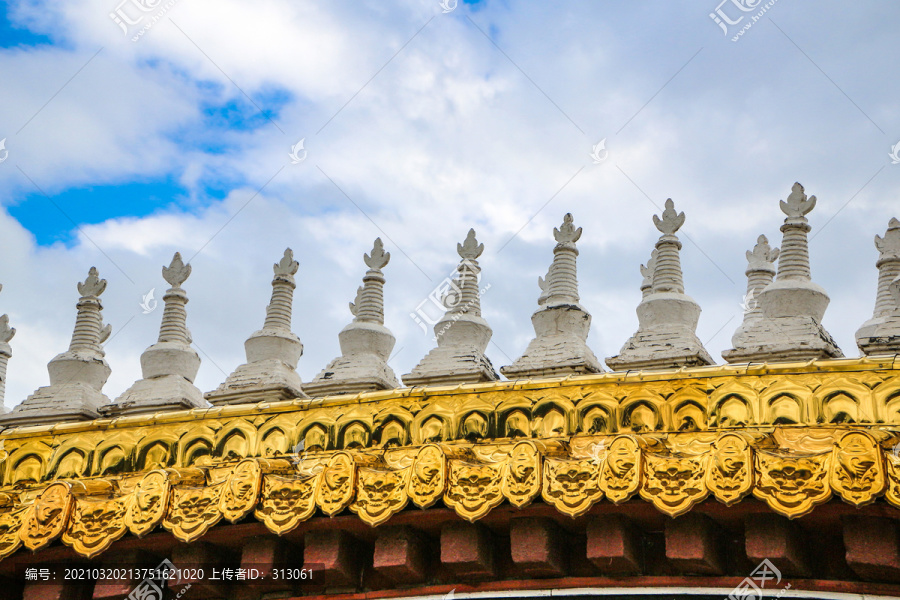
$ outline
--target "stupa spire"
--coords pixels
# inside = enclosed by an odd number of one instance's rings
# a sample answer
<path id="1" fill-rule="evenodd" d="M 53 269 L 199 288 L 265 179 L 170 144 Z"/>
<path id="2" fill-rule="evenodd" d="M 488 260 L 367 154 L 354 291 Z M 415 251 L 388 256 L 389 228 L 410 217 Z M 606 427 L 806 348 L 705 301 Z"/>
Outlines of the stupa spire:
<path id="1" fill-rule="evenodd" d="M 560 228 L 554 228 L 554 238 L 557 242 L 554 252 L 554 257 L 548 272 L 546 281 L 539 277 L 539 285 L 545 292 L 539 299 L 538 303 L 542 306 L 552 305 L 558 303 L 578 303 L 579 299 L 576 266 L 576 260 L 578 253 L 575 243 L 581 238 L 582 228 L 575 228 L 572 213 L 567 213 Z"/>
<path id="2" fill-rule="evenodd" d="M 308 394 L 318 396 L 383 389 L 392 389 L 400 386 L 395 374 L 387 363 L 396 340 L 392 333 L 384 325 L 384 289 L 385 279 L 382 270 L 390 261 L 390 253 L 384 251 L 382 240 L 377 237 L 370 253 L 362 255 L 368 269 L 363 278 L 363 285 L 357 289 L 355 301 L 348 304 L 355 319 L 338 334 L 342 355 L 331 361 L 304 389 Z"/>
<path id="3" fill-rule="evenodd" d="M 680 261 L 680 251 L 683 246 L 675 234 L 685 222 L 685 216 L 683 212 L 677 213 L 674 208 L 674 202 L 668 198 L 665 203 L 665 208 L 661 218 L 653 214 L 653 221 L 658 230 L 663 234 L 656 244 L 657 255 L 654 267 L 652 288 L 653 292 L 661 292 L 684 293 L 683 276 Z"/>
<path id="4" fill-rule="evenodd" d="M 545 280 L 539 277 L 539 286 L 542 291 L 538 303 L 541 308 L 533 314 L 532 321 L 536 335 L 521 356 L 512 365 L 501 367 L 501 372 L 510 379 L 544 377 L 567 374 L 581 374 L 599 372 L 603 370 L 592 351 L 586 346 L 586 339 L 590 329 L 591 316 L 579 303 L 576 261 L 578 254 L 576 243 L 581 238 L 582 228 L 575 228 L 572 213 L 567 213 L 564 218 L 562 225 L 553 231 L 557 243 L 554 249 L 554 257 Z"/>
<path id="5" fill-rule="evenodd" d="M 880 256 L 876 263 L 879 273 L 876 300 L 873 316 L 856 333 L 857 343 L 861 351 L 867 355 L 900 353 L 900 221 L 892 217 L 884 237 L 875 235 L 875 244 Z"/>
<path id="6" fill-rule="evenodd" d="M 746 256 L 748 263 L 745 273 L 747 280 L 747 288 L 742 302 L 743 314 L 742 323 L 735 332 L 732 339 L 732 344 L 737 344 L 744 332 L 756 320 L 762 317 L 763 313 L 759 300 L 759 295 L 765 287 L 773 281 L 776 273 L 775 262 L 779 255 L 779 248 L 771 249 L 766 235 L 760 235 L 752 251 L 747 251 Z"/>
<path id="7" fill-rule="evenodd" d="M 442 295 L 442 303 L 447 309 L 446 314 L 433 326 L 437 345 L 403 380 L 407 385 L 423 385 L 445 383 L 472 383 L 499 379 L 489 360 L 484 353 L 493 331 L 481 316 L 479 281 L 480 267 L 477 260 L 484 250 L 484 245 L 477 242 L 474 229 L 470 229 L 463 243 L 457 244 L 457 250 L 461 260 L 456 270 L 457 274 L 450 289 Z"/>
<path id="8" fill-rule="evenodd" d="M 141 356 L 142 377 L 112 403 L 105 406 L 100 411 L 106 415 L 112 416 L 201 407 L 205 405 L 201 392 L 193 383 L 200 365 L 199 355 L 191 346 L 192 338 L 186 323 L 188 297 L 186 291 L 181 287 L 191 274 L 191 265 L 183 262 L 180 253 L 176 252 L 169 266 L 161 268 L 163 277 L 171 286 L 163 296 L 164 309 L 157 343 L 147 348 Z"/>
<path id="9" fill-rule="evenodd" d="M 358 288 L 355 302 L 350 304 L 350 310 L 354 317 L 354 322 L 363 322 L 384 324 L 384 305 L 383 290 L 385 279 L 381 270 L 387 265 L 390 259 L 390 253 L 385 252 L 381 238 L 376 238 L 371 254 L 364 254 L 364 262 L 369 268 L 363 279 L 363 286 Z"/>
<path id="10" fill-rule="evenodd" d="M 0 423 L 8 425 L 25 425 L 94 419 L 98 417 L 100 407 L 110 401 L 101 391 L 111 372 L 107 363 L 102 345 L 110 335 L 111 327 L 103 324 L 101 296 L 108 282 L 100 278 L 96 267 L 91 267 L 85 281 L 76 284 L 80 297 L 76 305 L 77 315 L 69 349 L 53 358 L 48 364 L 50 385 L 40 388 L 9 413 L 0 417 Z"/>
<path id="11" fill-rule="evenodd" d="M 266 309 L 266 317 L 262 329 L 286 331 L 291 331 L 293 293 L 296 287 L 294 277 L 299 269 L 299 263 L 294 260 L 292 250 L 287 247 L 281 260 L 273 265 L 274 276 L 272 283 L 273 290 L 270 302 Z"/>
<path id="12" fill-rule="evenodd" d="M 307 396 L 302 390 L 302 383 L 296 368 L 303 351 L 301 340 L 292 332 L 292 314 L 293 294 L 296 287 L 295 276 L 299 269 L 299 264 L 294 258 L 293 251 L 287 247 L 280 261 L 273 265 L 272 293 L 270 302 L 267 306 L 263 328 L 253 333 L 245 342 L 246 363 L 242 364 L 215 390 L 205 394 L 205 398 L 214 405 L 285 400 Z"/>
<path id="13" fill-rule="evenodd" d="M 10 343 L 16 332 L 16 329 L 9 326 L 9 318 L 6 313 L 0 316 L 0 408 L 3 407 L 5 396 L 5 390 L 8 362 L 12 355 L 12 351 Z M 2 290 L 2 284 L 0 284 L 0 290 Z"/>
<path id="14" fill-rule="evenodd" d="M 753 294 L 760 309 L 736 331 L 732 339 L 733 349 L 723 352 L 723 357 L 730 363 L 804 360 L 843 357 L 842 353 L 821 323 L 829 299 L 827 293 L 811 280 L 807 234 L 811 229 L 806 216 L 816 206 L 816 197 L 806 195 L 802 184 L 795 183 L 786 201 L 782 200 L 779 204 L 786 217 L 781 228 L 783 236 L 775 279 Z"/>
<path id="15" fill-rule="evenodd" d="M 695 301 L 685 294 L 680 258 L 681 243 L 676 234 L 685 221 L 685 214 L 676 212 L 673 200 L 668 199 L 661 216 L 653 216 L 654 224 L 661 234 L 647 267 L 640 269 L 644 278 L 641 286 L 643 297 L 637 309 L 639 324 L 638 330 L 623 347 L 619 355 L 606 359 L 607 365 L 616 370 L 662 368 L 715 364 L 695 334 L 701 310 Z"/>
<path id="16" fill-rule="evenodd" d="M 652 291 L 653 283 L 653 279 L 658 252 L 655 248 L 651 253 L 651 257 L 647 264 L 640 266 L 640 272 L 642 276 L 642 281 L 640 289 L 642 293 L 642 298 L 647 297 Z"/>
<path id="17" fill-rule="evenodd" d="M 787 201 L 780 201 L 780 208 L 787 216 L 781 228 L 783 234 L 782 251 L 778 265 L 777 280 L 794 279 L 809 280 L 811 276 L 807 235 L 811 228 L 805 215 L 809 213 L 816 206 L 816 196 L 807 197 L 801 184 L 795 182 Z"/>
<path id="18" fill-rule="evenodd" d="M 191 272 L 190 264 L 184 265 L 180 253 L 176 252 L 169 267 L 163 267 L 162 271 L 164 279 L 172 286 L 163 297 L 164 307 L 158 342 L 188 345 L 192 341 L 186 325 L 186 305 L 188 301 L 187 295 L 181 286 L 187 279 Z"/>
<path id="19" fill-rule="evenodd" d="M 763 314 L 758 299 L 759 294 L 768 284 L 772 282 L 776 272 L 775 264 L 780 252 L 778 248 L 772 249 L 765 235 L 760 235 L 752 251 L 747 251 L 746 256 L 748 264 L 745 274 L 747 278 L 747 288 L 745 298 L 745 318 L 755 318 Z"/>
<path id="20" fill-rule="evenodd" d="M 480 296 L 478 286 L 479 276 L 481 269 L 477 261 L 484 249 L 484 245 L 477 242 L 474 229 L 470 229 L 463 243 L 457 243 L 458 254 L 462 259 L 457 267 L 456 288 L 446 293 L 443 299 L 445 306 L 449 306 L 448 314 L 463 314 L 470 313 L 477 317 L 481 316 Z"/>

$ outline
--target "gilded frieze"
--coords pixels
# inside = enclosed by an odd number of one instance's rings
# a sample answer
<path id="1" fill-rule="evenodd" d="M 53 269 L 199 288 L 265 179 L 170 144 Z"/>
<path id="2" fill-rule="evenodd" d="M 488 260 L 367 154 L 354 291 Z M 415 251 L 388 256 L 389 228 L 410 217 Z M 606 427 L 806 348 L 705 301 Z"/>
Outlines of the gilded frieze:
<path id="1" fill-rule="evenodd" d="M 173 413 L 103 422 L 7 431 L 0 439 L 0 559 L 23 545 L 34 551 L 61 537 L 82 556 L 95 556 L 123 533 L 143 537 L 161 523 L 180 540 L 194 541 L 222 518 L 235 523 L 253 513 L 271 532 L 285 534 L 317 512 L 333 517 L 348 508 L 372 526 L 384 523 L 409 503 L 424 509 L 441 502 L 469 521 L 479 520 L 504 501 L 521 508 L 540 497 L 565 515 L 579 516 L 603 498 L 620 505 L 638 495 L 669 516 L 681 515 L 709 495 L 730 506 L 752 493 L 780 514 L 798 518 L 835 495 L 858 507 L 884 497 L 900 509 L 900 459 L 896 450 L 900 420 L 900 380 L 891 362 L 866 359 L 791 365 L 757 365 L 576 377 L 548 382 L 501 382 L 462 388 L 415 389 L 215 410 L 208 413 Z"/>

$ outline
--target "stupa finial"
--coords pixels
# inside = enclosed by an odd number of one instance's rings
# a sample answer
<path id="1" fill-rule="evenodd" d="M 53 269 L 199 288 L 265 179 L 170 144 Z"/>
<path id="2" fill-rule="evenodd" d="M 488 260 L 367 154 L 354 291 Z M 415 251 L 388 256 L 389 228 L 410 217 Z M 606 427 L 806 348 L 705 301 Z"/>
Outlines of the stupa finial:
<path id="1" fill-rule="evenodd" d="M 390 253 L 384 251 L 383 243 L 380 237 L 375 239 L 371 254 L 364 254 L 364 262 L 369 268 L 379 270 L 384 268 L 388 263 L 390 259 Z"/>
<path id="2" fill-rule="evenodd" d="M 273 265 L 274 274 L 277 276 L 293 276 L 298 272 L 299 266 L 299 262 L 295 261 L 293 256 L 293 252 L 291 248 L 286 248 L 281 260 Z"/>
<path id="3" fill-rule="evenodd" d="M 677 213 L 675 209 L 673 200 L 670 198 L 665 201 L 665 207 L 661 218 L 653 214 L 653 222 L 659 231 L 666 235 L 673 235 L 678 231 L 685 221 L 685 212 Z"/>
<path id="4" fill-rule="evenodd" d="M 576 242 L 580 239 L 582 232 L 582 227 L 575 228 L 573 216 L 571 213 L 567 213 L 564 217 L 562 225 L 558 229 L 554 227 L 554 237 L 557 242 L 561 244 L 570 243 L 574 244 Z"/>
<path id="5" fill-rule="evenodd" d="M 460 257 L 464 259 L 473 260 L 477 259 L 483 253 L 484 245 L 477 242 L 475 231 L 474 229 L 470 229 L 463 243 L 457 245 L 457 250 Z"/>
<path id="6" fill-rule="evenodd" d="M 172 261 L 168 267 L 163 266 L 162 270 L 163 278 L 174 288 L 178 288 L 186 281 L 190 274 L 192 268 L 190 264 L 184 264 L 180 253 L 176 252 L 173 257 Z"/>
<path id="7" fill-rule="evenodd" d="M 778 248 L 772 249 L 769 244 L 767 237 L 764 235 L 759 235 L 757 242 L 752 251 L 747 250 L 746 255 L 748 262 L 747 271 L 763 270 L 775 272 L 774 264 L 778 257 L 780 252 Z"/>
<path id="8" fill-rule="evenodd" d="M 816 204 L 816 196 L 807 197 L 804 191 L 804 187 L 797 181 L 792 185 L 792 190 L 786 201 L 780 201 L 780 209 L 789 217 L 797 218 L 802 217 L 812 211 Z"/>

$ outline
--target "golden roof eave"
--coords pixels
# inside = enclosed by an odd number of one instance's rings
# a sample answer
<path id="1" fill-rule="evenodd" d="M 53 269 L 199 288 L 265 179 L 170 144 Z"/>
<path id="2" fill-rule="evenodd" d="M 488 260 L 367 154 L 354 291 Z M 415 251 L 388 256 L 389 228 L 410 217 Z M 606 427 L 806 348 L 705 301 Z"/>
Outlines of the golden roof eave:
<path id="1" fill-rule="evenodd" d="M 610 372 L 584 375 L 442 386 L 422 386 L 364 392 L 348 395 L 333 395 L 318 398 L 244 404 L 161 412 L 87 421 L 12 427 L 0 432 L 0 438 L 15 438 L 72 433 L 220 418 L 283 413 L 291 411 L 369 403 L 414 397 L 420 398 L 461 394 L 476 394 L 500 391 L 536 390 L 584 385 L 709 379 L 747 375 L 777 375 L 892 370 L 900 368 L 900 355 L 875 356 L 783 363 L 745 363 L 669 369 Z"/>

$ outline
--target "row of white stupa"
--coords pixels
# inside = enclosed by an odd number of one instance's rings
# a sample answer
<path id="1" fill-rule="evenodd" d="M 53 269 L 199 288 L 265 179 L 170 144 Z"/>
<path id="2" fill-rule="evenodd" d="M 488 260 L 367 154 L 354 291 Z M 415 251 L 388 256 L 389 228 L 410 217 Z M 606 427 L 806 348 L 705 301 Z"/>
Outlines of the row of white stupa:
<path id="1" fill-rule="evenodd" d="M 181 287 L 192 270 L 177 253 L 169 267 L 163 267 L 163 277 L 171 286 L 164 295 L 164 309 L 158 341 L 141 354 L 142 377 L 112 403 L 101 391 L 110 373 L 101 344 L 109 337 L 110 327 L 102 324 L 100 298 L 106 284 L 93 267 L 85 281 L 78 284 L 77 318 L 70 348 L 48 363 L 50 382 L 0 418 L 0 426 L 17 426 L 193 408 L 215 405 L 281 400 L 401 387 L 387 361 L 396 339 L 384 325 L 382 269 L 390 259 L 378 238 L 371 253 L 363 257 L 368 268 L 351 309 L 355 319 L 339 333 L 342 355 L 331 362 L 313 381 L 304 385 L 295 371 L 303 346 L 291 329 L 292 299 L 298 265 L 289 249 L 274 267 L 273 290 L 264 325 L 245 342 L 247 362 L 236 369 L 216 390 L 204 394 L 193 384 L 200 362 L 186 326 L 186 293 Z M 807 237 L 810 228 L 806 216 L 816 203 L 797 182 L 787 200 L 779 202 L 785 218 L 781 251 L 771 248 L 763 235 L 748 254 L 746 312 L 724 357 L 730 363 L 767 362 L 836 358 L 844 356 L 820 322 L 830 299 L 822 288 L 811 281 Z M 646 266 L 641 266 L 643 298 L 637 308 L 639 327 L 618 355 L 605 360 L 613 370 L 672 368 L 715 364 L 695 333 L 701 308 L 684 291 L 677 232 L 685 220 L 668 199 L 662 217 L 652 217 L 661 235 Z M 603 368 L 586 343 L 592 316 L 579 303 L 576 273 L 577 242 L 581 234 L 568 213 L 561 227 L 553 230 L 557 243 L 546 280 L 538 279 L 542 291 L 532 320 L 536 335 L 520 358 L 500 370 L 509 380 L 602 372 Z M 444 296 L 445 314 L 434 326 L 437 344 L 403 380 L 406 386 L 484 382 L 500 378 L 484 353 L 493 332 L 481 314 L 477 259 L 483 251 L 472 230 L 458 249 L 460 257 L 452 297 Z M 879 281 L 874 315 L 857 332 L 858 346 L 865 355 L 900 354 L 900 220 L 891 219 L 885 238 L 877 237 Z M 6 315 L 0 316 L 0 387 L 4 381 L 13 330 Z"/>

